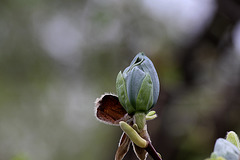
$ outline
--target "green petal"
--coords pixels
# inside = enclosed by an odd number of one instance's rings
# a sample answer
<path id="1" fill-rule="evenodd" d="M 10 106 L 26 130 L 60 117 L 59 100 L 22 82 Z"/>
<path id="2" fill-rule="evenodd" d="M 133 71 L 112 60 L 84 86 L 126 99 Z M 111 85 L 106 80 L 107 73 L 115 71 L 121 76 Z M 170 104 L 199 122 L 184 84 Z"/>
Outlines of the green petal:
<path id="1" fill-rule="evenodd" d="M 152 62 L 148 57 L 144 55 L 144 60 L 142 64 L 141 62 L 141 67 L 143 68 L 144 72 L 146 72 L 150 74 L 152 82 L 154 87 L 153 88 L 153 105 L 155 105 L 159 96 L 160 88 L 159 80 L 158 75 L 154 66 Z"/>
<path id="2" fill-rule="evenodd" d="M 130 102 L 133 107 L 136 108 L 136 100 L 140 89 L 142 84 L 142 82 L 146 74 L 141 70 L 135 67 L 136 68 L 134 68 L 130 71 L 125 79 L 126 82 L 127 94 Z"/>
<path id="3" fill-rule="evenodd" d="M 140 89 L 138 95 L 136 103 L 136 110 L 138 111 L 142 111 L 147 113 L 151 108 L 153 104 L 153 84 L 151 78 L 151 77 L 147 72 L 145 77 L 146 78 L 144 78 Z"/>

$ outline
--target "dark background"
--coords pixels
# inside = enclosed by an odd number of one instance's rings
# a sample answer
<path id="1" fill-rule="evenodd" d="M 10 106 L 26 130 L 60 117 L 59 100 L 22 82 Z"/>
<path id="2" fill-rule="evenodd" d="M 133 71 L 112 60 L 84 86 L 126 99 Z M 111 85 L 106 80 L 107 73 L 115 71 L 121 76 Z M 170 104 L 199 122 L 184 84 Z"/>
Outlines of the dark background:
<path id="1" fill-rule="evenodd" d="M 94 100 L 105 92 L 115 92 L 115 80 L 118 72 L 128 66 L 134 56 L 139 52 L 144 52 L 153 62 L 159 75 L 161 86 L 161 93 L 157 104 L 153 109 L 157 111 L 158 118 L 148 122 L 149 132 L 154 146 L 161 154 L 164 160 L 202 160 L 210 156 L 216 139 L 225 136 L 227 131 L 233 130 L 240 135 L 240 22 L 240 2 L 236 0 L 203 0 L 199 1 L 185 0 L 135 0 L 131 1 L 107 0 L 98 1 L 94 0 L 87 1 L 71 0 L 67 1 L 27 0 L 1 0 L 0 5 L 0 160 L 73 160 L 86 159 L 90 160 L 113 159 L 121 133 L 120 128 L 106 125 L 97 121 L 94 116 Z M 124 159 L 137 159 L 131 150 Z"/>

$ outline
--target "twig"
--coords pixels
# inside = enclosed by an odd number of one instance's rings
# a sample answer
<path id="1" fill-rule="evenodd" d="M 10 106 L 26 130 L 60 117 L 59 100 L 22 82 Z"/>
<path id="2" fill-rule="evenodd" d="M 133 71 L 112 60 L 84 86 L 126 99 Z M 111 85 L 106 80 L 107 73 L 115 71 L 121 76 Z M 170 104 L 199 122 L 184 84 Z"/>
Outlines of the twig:
<path id="1" fill-rule="evenodd" d="M 162 160 L 160 156 L 155 149 L 151 143 L 150 141 L 145 149 L 151 157 L 155 160 Z"/>

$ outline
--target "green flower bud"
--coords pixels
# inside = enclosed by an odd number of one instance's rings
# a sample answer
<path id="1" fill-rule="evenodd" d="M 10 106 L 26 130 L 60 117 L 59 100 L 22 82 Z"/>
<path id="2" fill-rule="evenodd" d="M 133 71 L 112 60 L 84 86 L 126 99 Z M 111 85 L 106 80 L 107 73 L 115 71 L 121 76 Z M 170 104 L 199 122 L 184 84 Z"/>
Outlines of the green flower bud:
<path id="1" fill-rule="evenodd" d="M 123 72 L 123 73 L 120 71 L 117 77 L 116 84 L 116 88 L 118 97 L 120 102 L 125 109 L 129 114 L 132 114 L 136 112 L 144 112 L 146 113 L 156 104 L 159 94 L 160 87 L 157 73 L 151 60 L 142 53 L 138 53 L 132 61 L 130 65 Z"/>
<path id="2" fill-rule="evenodd" d="M 213 153 L 218 157 L 223 157 L 227 160 L 239 160 L 239 157 L 240 153 L 238 149 L 235 145 L 228 141 L 222 138 L 218 138 L 216 142 L 214 147 L 214 151 Z"/>

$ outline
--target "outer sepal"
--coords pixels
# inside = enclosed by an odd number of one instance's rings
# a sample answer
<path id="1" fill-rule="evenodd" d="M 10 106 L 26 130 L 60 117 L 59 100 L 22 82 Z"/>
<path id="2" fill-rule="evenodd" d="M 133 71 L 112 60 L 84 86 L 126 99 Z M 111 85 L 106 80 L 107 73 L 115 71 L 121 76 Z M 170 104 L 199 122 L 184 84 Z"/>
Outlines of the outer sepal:
<path id="1" fill-rule="evenodd" d="M 135 110 L 131 104 L 128 97 L 127 92 L 125 81 L 123 77 L 123 75 L 121 71 L 120 71 L 117 76 L 116 83 L 116 89 L 119 100 L 122 105 L 126 111 L 130 114 L 134 112 Z"/>
<path id="2" fill-rule="evenodd" d="M 120 103 L 118 98 L 116 95 L 110 94 L 105 94 L 95 100 L 95 115 L 98 120 L 107 124 L 114 125 L 119 125 L 119 122 L 122 121 L 127 121 L 131 119 L 131 118 L 127 113 L 126 111 Z"/>
<path id="3" fill-rule="evenodd" d="M 149 74 L 147 73 L 146 72 L 146 77 L 144 78 L 140 89 L 137 97 L 136 104 L 136 110 L 138 111 L 142 111 L 146 113 L 152 108 L 153 104 L 153 86 L 151 78 Z"/>

